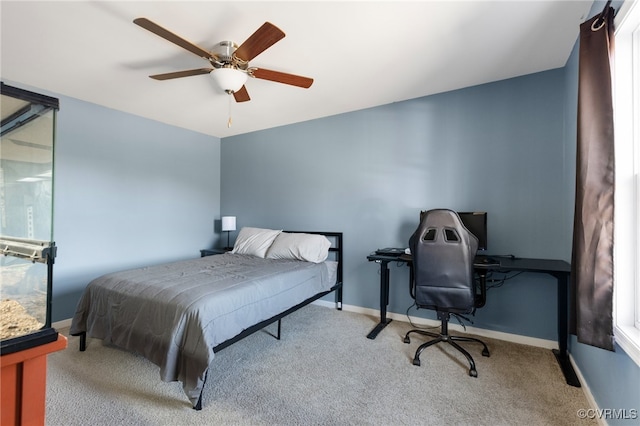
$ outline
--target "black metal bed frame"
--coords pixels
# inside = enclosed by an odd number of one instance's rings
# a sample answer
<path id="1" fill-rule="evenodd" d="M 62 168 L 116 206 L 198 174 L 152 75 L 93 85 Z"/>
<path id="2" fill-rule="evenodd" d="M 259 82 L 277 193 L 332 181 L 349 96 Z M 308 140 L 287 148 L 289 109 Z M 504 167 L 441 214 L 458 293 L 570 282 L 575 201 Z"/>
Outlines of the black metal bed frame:
<path id="1" fill-rule="evenodd" d="M 281 325 L 281 319 L 303 307 L 335 291 L 335 297 L 336 309 L 342 310 L 342 287 L 343 259 L 342 232 L 306 232 L 307 234 L 317 234 L 335 238 L 336 244 L 329 249 L 330 252 L 334 252 L 338 262 L 338 266 L 336 283 L 330 290 L 319 293 L 292 307 L 281 313 L 252 326 L 246 329 L 238 335 L 223 342 L 213 348 L 214 354 L 229 346 L 277 321 L 278 323 L 276 339 L 280 341 Z M 198 402 L 192 407 L 196 410 L 201 410 L 205 384 L 207 378 L 206 375 Z M 297 232 L 295 231 L 284 231 L 287 232 Z"/>
<path id="2" fill-rule="evenodd" d="M 214 354 L 277 321 L 278 325 L 276 339 L 280 340 L 281 322 L 283 318 L 305 306 L 335 291 L 335 301 L 337 310 L 342 310 L 343 263 L 343 232 L 297 231 L 284 231 L 291 232 L 321 235 L 333 238 L 335 242 L 329 249 L 329 252 L 334 254 L 336 262 L 338 262 L 336 284 L 330 289 L 317 294 L 294 306 L 281 313 L 260 322 L 246 329 L 237 335 L 221 343 L 213 348 Z M 192 408 L 196 410 L 201 410 L 205 384 L 208 377 L 205 376 L 201 393 L 197 402 Z M 79 334 L 80 339 L 79 346 L 79 351 L 85 351 L 86 347 L 86 332 Z"/>

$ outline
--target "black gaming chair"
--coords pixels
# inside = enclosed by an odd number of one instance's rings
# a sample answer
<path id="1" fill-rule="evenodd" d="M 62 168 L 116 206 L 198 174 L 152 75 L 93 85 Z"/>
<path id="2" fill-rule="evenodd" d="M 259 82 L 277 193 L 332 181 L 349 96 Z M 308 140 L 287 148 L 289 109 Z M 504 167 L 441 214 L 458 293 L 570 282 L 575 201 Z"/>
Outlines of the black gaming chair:
<path id="1" fill-rule="evenodd" d="M 409 330 L 404 339 L 404 343 L 410 343 L 409 335 L 413 332 L 435 338 L 419 346 L 412 361 L 414 365 L 420 366 L 420 355 L 425 348 L 440 342 L 447 342 L 463 354 L 470 364 L 469 375 L 477 378 L 477 373 L 474 360 L 466 350 L 456 343 L 457 341 L 476 342 L 483 345 L 482 355 L 489 357 L 489 351 L 485 343 L 478 339 L 464 336 L 449 336 L 448 323 L 451 315 L 474 313 L 476 308 L 484 305 L 484 291 L 477 293 L 473 265 L 478 245 L 478 239 L 467 230 L 456 212 L 446 209 L 436 209 L 421 213 L 421 223 L 408 242 L 412 255 L 411 272 L 411 294 L 418 308 L 435 310 L 441 323 L 441 330 L 439 334 L 429 332 L 419 329 Z"/>

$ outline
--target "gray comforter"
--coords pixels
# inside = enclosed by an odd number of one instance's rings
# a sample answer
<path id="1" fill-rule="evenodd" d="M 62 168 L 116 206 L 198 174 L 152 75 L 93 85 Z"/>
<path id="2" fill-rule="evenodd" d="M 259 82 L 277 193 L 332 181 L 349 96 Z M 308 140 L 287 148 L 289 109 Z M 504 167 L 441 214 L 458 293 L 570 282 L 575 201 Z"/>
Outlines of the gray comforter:
<path id="1" fill-rule="evenodd" d="M 320 264 L 291 260 L 264 259 L 251 256 L 227 253 L 225 254 L 107 274 L 94 280 L 86 287 L 73 318 L 70 333 L 76 335 L 85 332 L 89 336 L 140 354 L 160 367 L 160 376 L 163 381 L 181 381 L 185 392 L 194 405 L 198 402 L 208 369 L 214 357 L 213 347 L 235 336 L 247 328 L 284 311 L 323 291 L 329 290 L 336 282 L 337 263 L 329 261 Z"/>

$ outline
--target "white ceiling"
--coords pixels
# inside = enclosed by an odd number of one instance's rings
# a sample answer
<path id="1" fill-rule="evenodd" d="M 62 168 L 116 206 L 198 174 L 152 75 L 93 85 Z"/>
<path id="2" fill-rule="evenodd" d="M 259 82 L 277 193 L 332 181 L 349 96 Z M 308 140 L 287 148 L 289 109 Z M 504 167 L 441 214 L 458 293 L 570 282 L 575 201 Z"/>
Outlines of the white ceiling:
<path id="1" fill-rule="evenodd" d="M 367 108 L 564 66 L 578 35 L 579 24 L 587 19 L 592 0 L 536 1 L 515 0 L 509 1 L 254 1 L 0 1 L 1 32 L 1 76 L 4 81 L 20 83 L 218 137 L 224 137 Z M 252 101 L 239 103 L 216 87 L 209 74 L 165 81 L 151 80 L 148 75 L 209 66 L 205 60 L 132 23 L 135 17 L 145 17 L 207 50 L 222 39 L 241 43 L 267 20 L 285 32 L 286 37 L 251 61 L 250 65 L 315 78 L 309 90 L 253 78 L 245 83 Z M 234 120 L 231 128 L 226 125 L 230 111 Z"/>

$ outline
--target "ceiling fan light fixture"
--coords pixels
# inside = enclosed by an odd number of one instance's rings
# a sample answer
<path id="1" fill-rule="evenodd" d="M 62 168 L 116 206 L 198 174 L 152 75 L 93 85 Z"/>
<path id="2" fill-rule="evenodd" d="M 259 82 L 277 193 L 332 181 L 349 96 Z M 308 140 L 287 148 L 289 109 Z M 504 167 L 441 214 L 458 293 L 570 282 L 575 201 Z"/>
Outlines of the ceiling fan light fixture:
<path id="1" fill-rule="evenodd" d="M 245 86 L 248 76 L 259 79 L 305 88 L 309 88 L 313 82 L 312 78 L 261 68 L 250 67 L 248 62 L 286 36 L 283 31 L 267 21 L 239 46 L 231 41 L 223 41 L 214 46 L 210 52 L 188 41 L 144 17 L 134 19 L 134 23 L 162 38 L 208 61 L 211 67 L 158 74 L 148 76 L 156 80 L 167 80 L 206 74 L 210 74 L 220 88 L 229 95 L 233 94 L 233 99 L 237 102 L 245 102 L 251 99 Z"/>
<path id="2" fill-rule="evenodd" d="M 239 91 L 245 83 L 247 79 L 247 75 L 245 72 L 232 68 L 221 68 L 213 70 L 210 74 L 222 90 L 230 94 Z"/>

